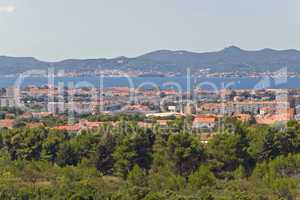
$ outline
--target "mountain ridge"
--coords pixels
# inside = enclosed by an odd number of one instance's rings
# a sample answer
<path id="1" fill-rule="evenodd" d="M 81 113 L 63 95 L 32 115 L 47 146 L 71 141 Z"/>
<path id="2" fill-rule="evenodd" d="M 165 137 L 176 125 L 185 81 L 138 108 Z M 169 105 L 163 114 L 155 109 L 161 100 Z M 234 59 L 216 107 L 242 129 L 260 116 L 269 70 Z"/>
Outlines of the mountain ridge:
<path id="1" fill-rule="evenodd" d="M 184 72 L 188 67 L 193 71 L 198 71 L 202 69 L 208 69 L 212 72 L 251 71 L 255 72 L 264 71 L 274 71 L 284 67 L 288 67 L 288 70 L 294 72 L 300 72 L 300 51 L 295 49 L 279 50 L 266 48 L 258 50 L 245 50 L 235 46 L 230 46 L 218 51 L 205 52 L 201 53 L 182 50 L 169 50 L 165 49 L 154 51 L 135 57 L 128 57 L 122 56 L 114 58 L 75 59 L 66 59 L 59 61 L 49 62 L 40 60 L 33 57 L 22 57 L 0 56 L 0 75 L 15 74 L 21 73 L 33 69 L 44 69 L 48 67 L 52 67 L 69 71 L 92 71 L 98 69 L 112 69 L 129 71 L 131 70 L 149 72 Z"/>

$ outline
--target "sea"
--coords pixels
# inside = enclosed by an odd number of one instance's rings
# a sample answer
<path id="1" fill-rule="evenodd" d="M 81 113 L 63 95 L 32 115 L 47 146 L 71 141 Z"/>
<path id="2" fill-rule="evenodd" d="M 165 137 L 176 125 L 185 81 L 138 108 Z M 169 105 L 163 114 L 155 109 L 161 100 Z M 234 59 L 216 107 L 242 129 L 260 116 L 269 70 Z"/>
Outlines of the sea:
<path id="1" fill-rule="evenodd" d="M 51 85 L 67 87 L 85 87 L 106 88 L 119 87 L 142 88 L 151 89 L 149 88 L 170 89 L 175 89 L 179 91 L 187 91 L 193 89 L 215 90 L 230 89 L 253 89 L 257 90 L 262 89 L 300 89 L 300 77 L 260 77 L 188 77 L 184 76 L 172 77 L 121 77 L 99 76 L 82 76 L 80 77 L 8 77 L 0 77 L 0 88 L 5 88 L 13 86 L 22 88 L 28 86 L 40 86 Z"/>

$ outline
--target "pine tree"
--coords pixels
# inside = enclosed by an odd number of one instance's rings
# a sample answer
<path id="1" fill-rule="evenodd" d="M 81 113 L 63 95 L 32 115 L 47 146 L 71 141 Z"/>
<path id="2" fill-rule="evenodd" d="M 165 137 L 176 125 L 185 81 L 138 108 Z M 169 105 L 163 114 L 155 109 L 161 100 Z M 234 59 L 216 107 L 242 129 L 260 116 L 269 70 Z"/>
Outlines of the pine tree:
<path id="1" fill-rule="evenodd" d="M 147 176 L 145 170 L 141 169 L 138 165 L 135 165 L 131 171 L 129 173 L 127 179 L 127 181 L 130 187 L 131 186 L 143 187 L 147 186 Z"/>

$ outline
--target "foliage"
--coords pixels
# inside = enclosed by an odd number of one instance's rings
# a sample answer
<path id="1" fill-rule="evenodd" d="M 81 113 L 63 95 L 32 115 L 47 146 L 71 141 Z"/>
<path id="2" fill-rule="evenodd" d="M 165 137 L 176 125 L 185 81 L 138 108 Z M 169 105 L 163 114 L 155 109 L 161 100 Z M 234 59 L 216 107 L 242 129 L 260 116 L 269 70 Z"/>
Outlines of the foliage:
<path id="1" fill-rule="evenodd" d="M 43 127 L 30 129 L 24 128 L 4 129 L 0 130 L 0 199 L 74 199 L 147 200 L 261 200 L 282 199 L 293 200 L 299 195 L 300 159 L 300 127 L 298 122 L 289 122 L 286 128 L 279 128 L 240 123 L 235 120 L 226 119 L 224 132 L 218 134 L 205 145 L 201 144 L 197 136 L 187 131 L 182 131 L 182 119 L 175 120 L 170 130 L 155 128 L 145 130 L 139 127 L 135 120 L 141 119 L 133 117 L 128 121 L 125 116 L 119 123 L 119 127 L 105 125 L 98 130 L 83 132 L 77 135 L 53 130 L 47 127 Z"/>
<path id="2" fill-rule="evenodd" d="M 194 173 L 190 175 L 189 179 L 189 183 L 190 183 L 192 189 L 196 190 L 196 191 L 206 186 L 212 186 L 215 184 L 216 180 L 216 179 L 214 175 L 209 169 L 208 167 L 203 165 L 204 166 L 199 167 Z"/>

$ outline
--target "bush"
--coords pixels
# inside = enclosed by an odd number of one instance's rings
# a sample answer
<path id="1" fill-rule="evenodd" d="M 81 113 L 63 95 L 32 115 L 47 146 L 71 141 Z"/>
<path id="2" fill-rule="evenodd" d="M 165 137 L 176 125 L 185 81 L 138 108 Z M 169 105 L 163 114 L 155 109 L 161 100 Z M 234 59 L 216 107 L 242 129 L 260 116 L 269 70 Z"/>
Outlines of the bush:
<path id="1" fill-rule="evenodd" d="M 207 166 L 203 165 L 204 166 L 199 167 L 199 169 L 194 172 L 194 173 L 189 176 L 189 183 L 192 189 L 197 190 L 198 190 L 205 186 L 213 186 L 216 181 L 216 179 L 214 175 L 209 169 Z"/>

